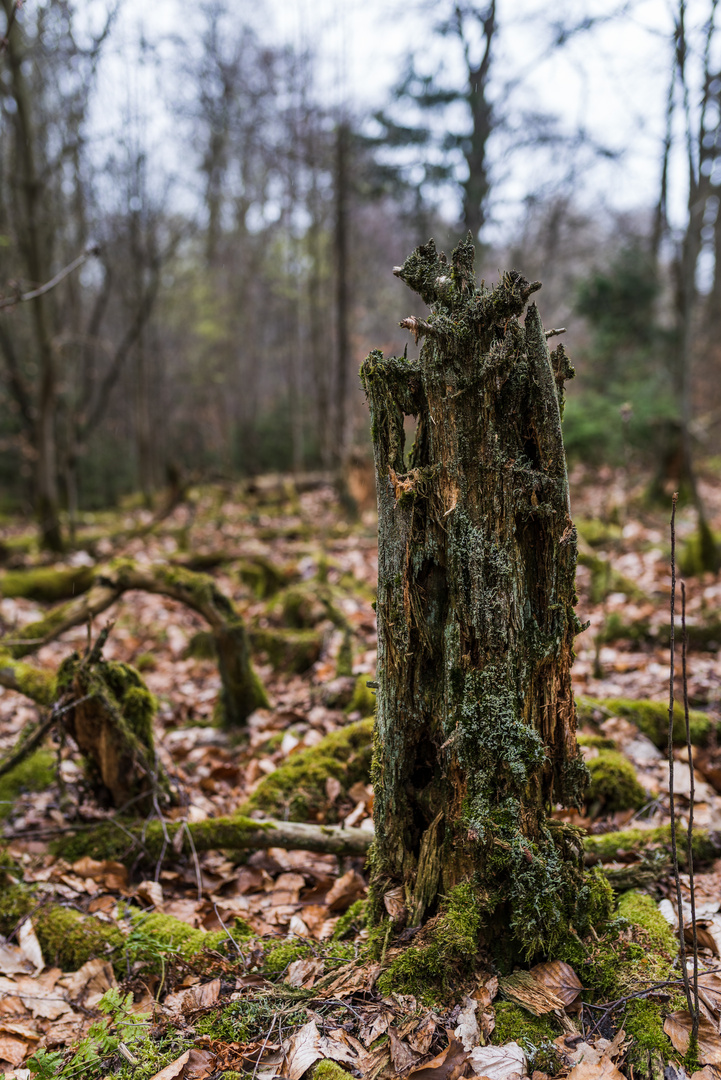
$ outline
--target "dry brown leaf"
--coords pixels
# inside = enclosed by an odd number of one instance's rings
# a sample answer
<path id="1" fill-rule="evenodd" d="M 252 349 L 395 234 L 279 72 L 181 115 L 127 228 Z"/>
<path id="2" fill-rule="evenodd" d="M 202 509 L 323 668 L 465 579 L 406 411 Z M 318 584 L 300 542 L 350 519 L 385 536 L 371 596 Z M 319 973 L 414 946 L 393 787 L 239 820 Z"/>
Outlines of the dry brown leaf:
<path id="1" fill-rule="evenodd" d="M 337 913 L 345 910 L 365 893 L 366 887 L 363 877 L 355 870 L 349 870 L 336 881 L 326 897 L 326 901 L 329 911 Z"/>
<path id="2" fill-rule="evenodd" d="M 0 974 L 8 976 L 19 974 L 26 974 L 32 972 L 33 966 L 23 951 L 19 946 L 3 941 L 0 944 Z"/>
<path id="3" fill-rule="evenodd" d="M 536 965 L 530 970 L 530 974 L 539 982 L 563 1002 L 564 1006 L 568 1007 L 577 999 L 583 988 L 581 983 L 572 967 L 568 963 L 557 960 Z"/>
<path id="4" fill-rule="evenodd" d="M 107 990 L 117 985 L 111 964 L 106 961 L 97 958 L 87 962 L 78 971 L 63 977 L 58 981 L 58 985 L 64 986 L 70 998 L 76 1000 L 84 991 L 83 1004 L 88 1008 L 93 1008 Z"/>
<path id="5" fill-rule="evenodd" d="M 707 1065 L 703 1068 L 696 1071 L 691 1075 L 690 1080 L 720 1080 L 721 1076 L 721 1071 L 712 1065 Z"/>
<path id="6" fill-rule="evenodd" d="M 0 1062 L 5 1061 L 15 1067 L 20 1065 L 28 1054 L 30 1050 L 29 1044 L 23 1040 L 13 1036 L 0 1036 Z"/>
<path id="7" fill-rule="evenodd" d="M 311 1020 L 288 1039 L 284 1041 L 283 1046 L 286 1056 L 286 1063 L 284 1072 L 290 1080 L 299 1080 L 302 1075 L 324 1056 L 321 1047 L 321 1037 L 314 1020 Z"/>
<path id="8" fill-rule="evenodd" d="M 499 985 L 505 996 L 515 1003 L 525 1008 L 537 1016 L 553 1011 L 564 1008 L 564 1002 L 554 991 L 546 987 L 529 972 L 525 971 L 517 971 L 499 980 Z"/>
<path id="9" fill-rule="evenodd" d="M 454 1034 L 462 1043 L 465 1050 L 470 1051 L 480 1043 L 480 1030 L 476 1013 L 478 1006 L 478 1002 L 467 995 L 463 995 L 463 1007 L 457 1018 L 457 1024 Z"/>
<path id="10" fill-rule="evenodd" d="M 336 978 L 329 986 L 323 988 L 322 997 L 343 997 L 355 992 L 370 992 L 381 970 L 381 964 L 371 963 L 361 966 L 351 962 L 340 969 Z"/>
<path id="11" fill-rule="evenodd" d="M 176 1016 L 183 1014 L 188 1014 L 198 1009 L 209 1007 L 218 1001 L 220 993 L 220 979 L 217 978 L 209 982 L 201 985 L 195 985 L 168 995 L 164 1002 L 164 1007 L 171 1015 Z"/>
<path id="12" fill-rule="evenodd" d="M 610 1058 L 604 1055 L 598 1060 L 585 1060 L 574 1066 L 568 1076 L 568 1080 L 625 1080 L 624 1076 L 618 1069 Z"/>
<path id="13" fill-rule="evenodd" d="M 698 1056 L 702 1064 L 721 1065 L 721 1037 L 712 1023 L 703 1016 L 699 1022 L 698 1041 Z M 669 1037 L 675 1049 L 681 1054 L 685 1054 L 688 1049 L 692 1027 L 692 1020 L 688 1011 L 682 1010 L 669 1015 L 664 1024 L 664 1031 Z"/>
<path id="14" fill-rule="evenodd" d="M 342 790 L 342 786 L 339 780 L 336 777 L 330 776 L 326 778 L 325 787 L 326 796 L 330 805 L 334 805 Z"/>
<path id="15" fill-rule="evenodd" d="M 406 909 L 404 897 L 404 891 L 402 887 L 397 887 L 388 891 L 383 895 L 383 900 L 386 910 L 393 921 L 398 921 L 404 917 L 406 913 Z"/>
<path id="16" fill-rule="evenodd" d="M 320 1048 L 325 1058 L 341 1063 L 347 1064 L 362 1075 L 366 1075 L 369 1070 L 370 1056 L 359 1041 L 351 1036 L 343 1028 L 337 1028 L 325 1036 L 321 1037 Z"/>
<path id="17" fill-rule="evenodd" d="M 392 1027 L 388 1027 L 388 1032 L 390 1043 L 390 1047 L 391 1061 L 396 1071 L 400 1073 L 409 1068 L 412 1064 L 418 1060 L 418 1055 L 405 1043 L 399 1038 L 397 1033 Z"/>
<path id="18" fill-rule="evenodd" d="M 42 952 L 33 924 L 32 919 L 28 918 L 21 923 L 17 936 L 18 938 L 18 943 L 24 954 L 33 968 L 33 974 L 37 975 L 44 969 L 45 963 Z"/>
<path id="19" fill-rule="evenodd" d="M 209 1050 L 193 1048 L 190 1051 L 183 1075 L 184 1080 L 204 1080 L 215 1071 L 216 1055 Z"/>
<path id="20" fill-rule="evenodd" d="M 62 989 L 55 987 L 61 973 L 60 968 L 53 968 L 36 977 L 20 976 L 13 980 L 0 977 L 0 998 L 4 995 L 21 999 L 23 1005 L 36 1018 L 43 1017 L 47 1019 L 54 1020 L 64 1014 L 72 1011 L 72 1007 L 64 998 Z"/>
<path id="21" fill-rule="evenodd" d="M 474 1073 L 485 1080 L 519 1080 L 526 1075 L 526 1069 L 527 1063 L 525 1053 L 518 1043 L 512 1042 L 502 1046 L 477 1047 L 470 1053 L 469 1058 Z"/>
<path id="22" fill-rule="evenodd" d="M 190 1050 L 184 1052 L 181 1056 L 152 1077 L 151 1080 L 175 1080 L 183 1075 L 184 1068 L 190 1056 Z"/>
<path id="23" fill-rule="evenodd" d="M 299 988 L 311 989 L 317 979 L 324 973 L 324 960 L 320 958 L 304 958 L 292 962 L 289 966 L 285 982 L 292 987 Z"/>
<path id="24" fill-rule="evenodd" d="M 153 905 L 157 908 L 161 908 L 164 900 L 163 889 L 159 882 L 147 880 L 139 883 L 134 893 L 142 900 Z"/>
<path id="25" fill-rule="evenodd" d="M 424 1065 L 408 1073 L 407 1080 L 455 1080 L 462 1075 L 470 1056 L 468 1052 L 464 1050 L 462 1043 L 449 1032 L 449 1044 L 440 1054 Z"/>
<path id="26" fill-rule="evenodd" d="M 128 868 L 122 863 L 111 860 L 98 861 L 86 856 L 73 863 L 72 868 L 75 874 L 84 879 L 90 879 L 109 891 L 121 891 L 126 889 L 128 885 Z"/>
<path id="27" fill-rule="evenodd" d="M 408 1043 L 419 1055 L 423 1055 L 427 1053 L 436 1030 L 436 1022 L 430 1013 L 423 1018 L 415 1029 L 408 1037 Z"/>

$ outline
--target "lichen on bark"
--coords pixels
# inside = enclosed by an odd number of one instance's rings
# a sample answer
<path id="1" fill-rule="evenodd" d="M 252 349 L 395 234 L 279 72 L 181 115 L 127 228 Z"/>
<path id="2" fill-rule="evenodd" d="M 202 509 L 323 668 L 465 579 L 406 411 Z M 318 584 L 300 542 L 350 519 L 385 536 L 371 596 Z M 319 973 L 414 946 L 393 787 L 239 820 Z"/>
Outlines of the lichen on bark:
<path id="1" fill-rule="evenodd" d="M 370 920 L 377 925 L 386 918 L 385 894 L 401 886 L 409 924 L 418 925 L 442 912 L 457 888 L 471 882 L 483 910 L 483 937 L 502 937 L 510 950 L 530 957 L 546 950 L 572 926 L 577 930 L 607 902 L 582 875 L 580 837 L 549 819 L 552 807 L 580 804 L 587 777 L 575 739 L 576 717 L 570 677 L 574 638 L 581 626 L 575 612 L 576 531 L 572 521 L 561 422 L 563 384 L 574 372 L 562 347 L 550 354 L 536 304 L 519 320 L 529 298 L 540 286 L 511 271 L 491 290 L 476 287 L 471 238 L 458 245 L 449 262 L 432 241 L 416 250 L 396 273 L 432 307 L 430 316 L 402 321 L 424 343 L 417 360 L 371 352 L 360 371 L 370 408 L 379 507 L 378 655 L 377 734 L 374 767 L 376 841 L 373 857 Z M 403 420 L 410 414 L 417 420 L 416 439 L 406 457 Z"/>

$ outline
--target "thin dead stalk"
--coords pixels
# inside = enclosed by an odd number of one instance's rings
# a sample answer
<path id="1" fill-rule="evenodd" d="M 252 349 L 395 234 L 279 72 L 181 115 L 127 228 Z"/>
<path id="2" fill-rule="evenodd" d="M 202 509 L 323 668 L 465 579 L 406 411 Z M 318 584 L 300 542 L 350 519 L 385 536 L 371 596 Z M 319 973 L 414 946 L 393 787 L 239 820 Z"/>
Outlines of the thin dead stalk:
<path id="1" fill-rule="evenodd" d="M 668 737 L 667 753 L 669 768 L 669 800 L 672 864 L 676 890 L 679 934 L 679 945 L 683 982 L 689 1013 L 695 1022 L 695 1015 L 688 975 L 686 960 L 683 907 L 677 852 L 674 783 L 673 727 L 674 719 L 675 641 L 676 550 L 675 516 L 678 497 L 678 493 L 673 493 L 672 510 L 670 523 L 671 539 L 671 586 L 670 609 L 670 651 Z"/>
<path id="2" fill-rule="evenodd" d="M 690 734 L 687 664 L 686 590 L 684 581 L 681 585 L 682 607 L 682 678 L 686 741 L 690 782 L 690 805 L 687 836 L 687 860 L 689 879 L 693 952 L 693 986 L 694 1008 L 692 1015 L 692 1039 L 697 1040 L 700 1014 L 699 1009 L 698 968 L 698 947 L 696 917 L 695 890 L 692 844 L 692 835 L 694 815 L 695 785 L 693 755 Z"/>

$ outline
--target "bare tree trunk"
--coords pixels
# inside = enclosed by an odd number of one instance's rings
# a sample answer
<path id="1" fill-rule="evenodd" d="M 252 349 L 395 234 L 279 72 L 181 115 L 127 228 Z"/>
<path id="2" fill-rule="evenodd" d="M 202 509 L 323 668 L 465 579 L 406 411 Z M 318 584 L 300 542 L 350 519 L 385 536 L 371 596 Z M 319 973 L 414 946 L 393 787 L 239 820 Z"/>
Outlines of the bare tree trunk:
<path id="1" fill-rule="evenodd" d="M 334 235 L 336 282 L 336 398 L 335 456 L 337 461 L 342 462 L 346 436 L 346 418 L 347 412 L 349 349 L 348 225 L 349 150 L 350 130 L 348 122 L 342 119 L 337 126 L 336 139 L 335 195 L 336 209 Z"/>
<path id="2" fill-rule="evenodd" d="M 530 957 L 551 947 L 569 928 L 587 924 L 589 898 L 580 867 L 580 841 L 548 817 L 549 806 L 579 804 L 587 776 L 575 739 L 576 714 L 570 678 L 574 638 L 581 628 L 575 612 L 576 531 L 572 523 L 561 424 L 563 382 L 574 373 L 562 346 L 550 355 L 536 304 L 530 305 L 523 324 L 517 321 L 529 296 L 541 286 L 507 272 L 492 293 L 475 287 L 472 236 L 454 251 L 450 266 L 431 241 L 411 254 L 397 274 L 433 308 L 428 320 L 409 318 L 400 323 L 425 340 L 418 361 L 371 352 L 361 369 L 370 408 L 377 480 L 379 527 L 377 740 L 374 767 L 376 844 L 373 857 L 371 919 L 378 925 L 393 909 L 388 892 L 401 889 L 407 921 L 416 926 L 456 901 L 469 906 L 481 939 Z M 403 427 L 405 414 L 418 418 L 416 441 L 406 464 Z"/>
<path id="3" fill-rule="evenodd" d="M 53 347 L 48 323 L 47 298 L 41 295 L 32 302 L 32 319 L 40 373 L 40 383 L 36 409 L 34 437 L 36 455 L 35 498 L 42 545 L 58 552 L 62 549 L 57 478 L 55 415 L 57 380 Z M 49 279 L 47 235 L 43 235 L 41 217 L 48 209 L 42 205 L 44 182 L 36 161 L 35 138 L 30 95 L 22 66 L 23 58 L 18 39 L 19 29 L 15 22 L 7 37 L 6 55 L 11 77 L 11 92 L 16 105 L 17 151 L 21 173 L 20 182 L 25 219 L 23 223 L 24 251 L 28 273 L 33 283 L 39 285 Z M 14 0 L 2 0 L 8 26 L 12 21 Z"/>

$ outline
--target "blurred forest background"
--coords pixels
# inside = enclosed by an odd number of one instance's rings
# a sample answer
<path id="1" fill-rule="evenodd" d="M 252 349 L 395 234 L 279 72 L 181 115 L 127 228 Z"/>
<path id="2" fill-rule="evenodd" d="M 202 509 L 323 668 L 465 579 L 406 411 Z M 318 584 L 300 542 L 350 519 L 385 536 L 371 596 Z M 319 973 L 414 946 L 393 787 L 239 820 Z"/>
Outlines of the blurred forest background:
<path id="1" fill-rule="evenodd" d="M 173 478 L 222 479 L 273 471 L 334 470 L 369 453 L 367 416 L 356 373 L 370 347 L 401 352 L 408 340 L 397 321 L 408 314 L 409 297 L 390 269 L 431 234 L 446 251 L 469 229 L 477 240 L 479 276 L 491 283 L 505 266 L 543 281 L 540 305 L 546 327 L 564 327 L 579 378 L 571 385 L 564 424 L 569 457 L 595 467 L 633 466 L 658 493 L 682 485 L 701 510 L 694 470 L 717 466 L 721 412 L 721 50 L 714 0 L 516 5 L 497 0 L 405 4 L 357 34 L 356 0 L 340 0 L 327 11 L 340 51 L 311 22 L 300 32 L 302 4 L 213 0 L 165 6 L 166 18 L 154 17 L 130 0 L 115 6 L 102 0 L 1 0 L 0 89 L 0 510 L 37 516 L 45 544 L 57 549 L 83 516 L 139 490 L 147 504 Z M 382 34 L 386 65 L 374 69 L 374 35 Z"/>

